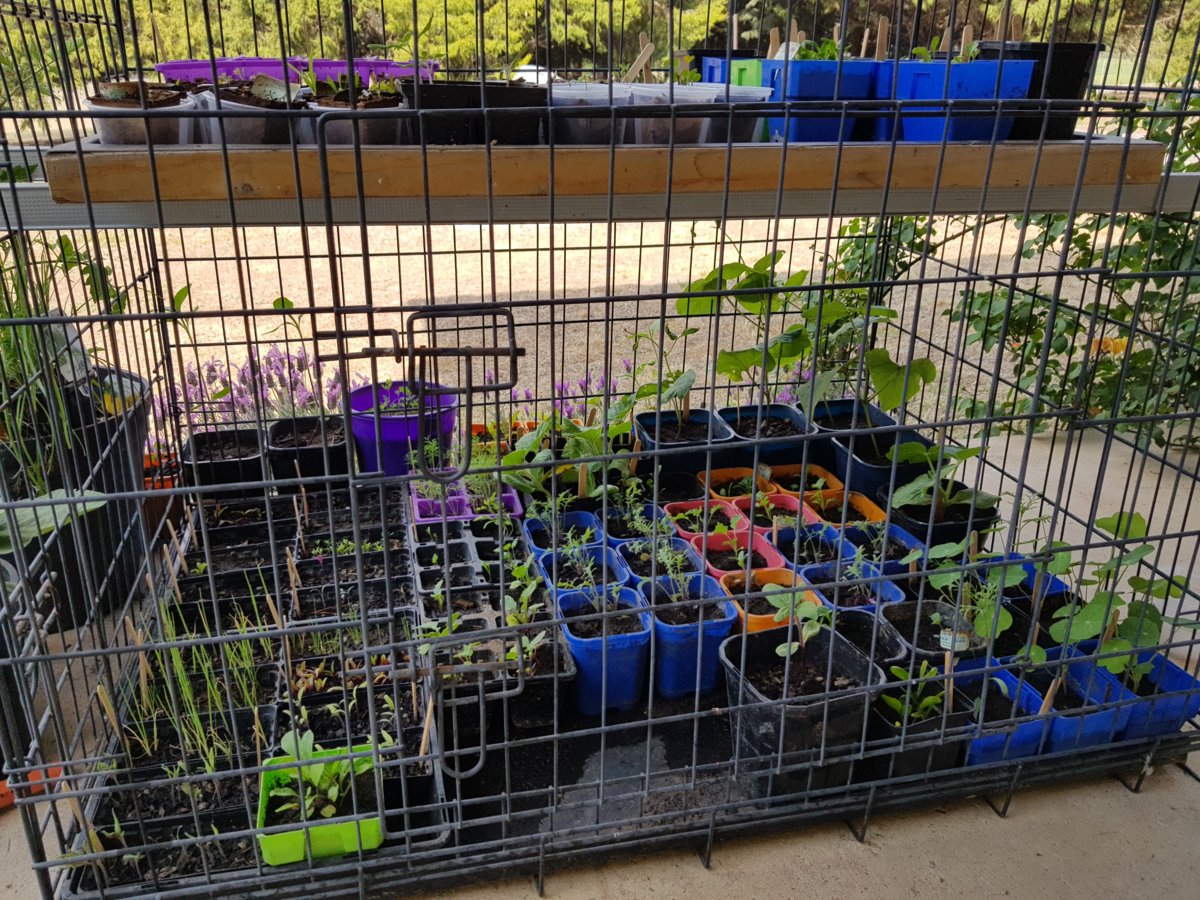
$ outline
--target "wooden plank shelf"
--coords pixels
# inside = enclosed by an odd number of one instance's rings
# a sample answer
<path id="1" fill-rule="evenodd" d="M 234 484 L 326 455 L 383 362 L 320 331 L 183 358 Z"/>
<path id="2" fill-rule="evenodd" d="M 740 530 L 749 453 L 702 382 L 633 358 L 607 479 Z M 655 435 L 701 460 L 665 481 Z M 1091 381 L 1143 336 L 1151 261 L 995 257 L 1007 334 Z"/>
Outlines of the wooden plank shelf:
<path id="1" fill-rule="evenodd" d="M 440 147 L 364 147 L 361 151 L 362 190 L 368 198 L 518 201 L 554 198 L 661 197 L 670 196 L 724 195 L 728 175 L 728 195 L 818 192 L 824 193 L 969 192 L 986 211 L 986 195 L 992 192 L 1031 197 L 1043 189 L 1060 195 L 1080 184 L 1086 189 L 1157 188 L 1162 181 L 1165 147 L 1155 141 L 1096 139 L 1050 143 L 954 144 L 822 144 L 678 145 L 672 152 L 661 146 L 569 147 L 462 146 Z M 188 145 L 155 147 L 153 180 L 146 147 L 101 145 L 93 137 L 55 148 L 46 155 L 45 173 L 54 202 L 72 204 L 85 202 L 84 172 L 91 203 L 271 201 L 326 198 L 320 153 L 317 147 L 230 146 L 224 155 L 220 147 Z M 353 147 L 328 149 L 328 197 L 338 201 L 358 197 L 360 172 Z M 226 188 L 226 158 L 233 195 Z"/>

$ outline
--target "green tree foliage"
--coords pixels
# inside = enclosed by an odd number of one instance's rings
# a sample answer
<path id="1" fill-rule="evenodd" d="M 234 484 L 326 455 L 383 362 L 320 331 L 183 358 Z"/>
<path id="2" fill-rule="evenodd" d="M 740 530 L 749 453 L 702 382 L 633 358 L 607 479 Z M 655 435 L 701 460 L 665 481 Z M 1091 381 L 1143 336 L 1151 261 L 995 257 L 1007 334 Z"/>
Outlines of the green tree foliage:
<path id="1" fill-rule="evenodd" d="M 440 59 L 446 69 L 503 69 L 531 59 L 542 65 L 575 70 L 618 68 L 631 62 L 639 50 L 636 34 L 645 30 L 664 52 L 671 34 L 673 46 L 686 48 L 705 43 L 711 30 L 724 22 L 725 7 L 705 0 L 687 0 L 669 5 L 642 0 L 599 0 L 595 4 L 550 0 L 548 26 L 545 20 L 547 5 L 541 0 L 483 0 L 481 17 L 477 0 L 416 0 L 418 30 L 424 33 L 419 45 L 421 56 Z M 130 56 L 145 66 L 163 58 L 207 57 L 210 40 L 218 55 L 281 55 L 281 46 L 289 55 L 338 56 L 345 54 L 341 0 L 290 0 L 281 7 L 282 17 L 277 17 L 274 3 L 238 0 L 125 0 L 123 8 L 136 24 L 137 46 L 133 48 L 133 28 L 125 31 Z M 383 0 L 374 3 L 353 5 L 353 27 L 357 55 L 367 54 L 369 44 L 398 44 L 406 49 L 394 49 L 393 56 L 407 56 L 414 29 L 412 0 Z M 666 52 L 655 63 L 666 65 Z"/>

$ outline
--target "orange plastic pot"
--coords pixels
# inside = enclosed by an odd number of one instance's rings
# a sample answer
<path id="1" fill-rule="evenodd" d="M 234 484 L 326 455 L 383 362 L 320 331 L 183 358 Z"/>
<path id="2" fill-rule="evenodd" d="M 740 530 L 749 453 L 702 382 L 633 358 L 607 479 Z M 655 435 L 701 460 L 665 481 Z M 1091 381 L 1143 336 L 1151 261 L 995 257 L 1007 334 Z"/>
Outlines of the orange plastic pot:
<path id="1" fill-rule="evenodd" d="M 712 469 L 707 485 L 710 495 L 715 499 L 723 500 L 731 502 L 737 499 L 750 497 L 750 493 L 745 493 L 728 496 L 718 493 L 718 487 L 749 477 L 756 474 L 754 470 L 748 467 L 729 467 L 729 468 Z M 760 473 L 756 477 L 757 492 L 765 494 L 774 493 L 777 487 Z"/>
<path id="2" fill-rule="evenodd" d="M 823 491 L 836 491 L 844 489 L 844 484 L 835 474 L 820 466 L 810 463 L 806 465 L 798 464 L 779 465 L 771 467 L 772 475 L 771 483 L 775 486 L 776 492 L 799 499 L 806 492 L 790 490 L 784 487 L 779 483 L 781 478 L 792 476 L 802 476 L 807 469 L 808 474 L 824 481 Z"/>
<path id="3" fill-rule="evenodd" d="M 707 503 L 710 511 L 710 520 L 722 525 L 722 519 L 727 520 L 730 531 L 735 532 L 748 530 L 749 524 L 733 505 L 721 500 L 706 500 L 677 501 L 666 504 L 663 508 L 681 538 L 690 541 L 694 538 L 702 536 L 705 532 L 690 531 L 674 520 L 674 516 L 695 509 L 703 509 Z"/>
<path id="4" fill-rule="evenodd" d="M 796 527 L 800 524 L 799 519 L 803 518 L 805 523 L 814 524 L 819 521 L 814 512 L 806 507 L 794 496 L 776 493 L 760 495 L 753 502 L 748 498 L 743 498 L 733 501 L 732 506 L 745 517 L 746 526 L 761 534 L 768 535 L 774 530 L 774 526 L 753 524 L 756 512 L 755 508 L 765 504 L 770 507 L 771 518 L 778 520 L 778 527 Z"/>
<path id="5" fill-rule="evenodd" d="M 763 534 L 743 531 L 713 535 L 701 535 L 691 538 L 691 544 L 704 563 L 707 572 L 718 579 L 727 574 L 742 574 L 742 569 L 722 569 L 712 563 L 712 557 L 717 554 L 742 550 L 754 551 L 762 557 L 766 564 L 757 569 L 771 569 L 786 568 L 786 561 L 776 548 L 772 546 Z"/>
<path id="6" fill-rule="evenodd" d="M 146 523 L 152 535 L 158 532 L 161 522 L 171 513 L 172 520 L 177 526 L 182 519 L 182 497 L 172 505 L 173 496 L 162 491 L 176 487 L 178 475 L 164 473 L 164 469 L 170 470 L 175 464 L 174 454 L 145 454 L 143 459 L 144 487 L 148 493 L 144 500 Z"/>
<path id="7" fill-rule="evenodd" d="M 725 593 L 729 595 L 737 610 L 740 619 L 744 621 L 746 631 L 754 632 L 781 627 L 788 622 L 776 620 L 776 613 L 762 614 L 747 614 L 743 607 L 743 600 L 750 592 L 761 592 L 764 586 L 769 584 L 789 588 L 804 588 L 804 583 L 793 570 L 777 568 L 752 571 L 751 576 L 751 585 L 748 592 L 744 573 L 731 573 L 722 577 L 719 582 Z M 820 601 L 811 590 L 805 590 L 802 597 L 797 597 L 797 602 L 808 602 L 820 605 Z"/>
<path id="8" fill-rule="evenodd" d="M 864 495 L 856 492 L 849 492 L 847 501 L 847 492 L 843 490 L 813 492 L 805 493 L 804 502 L 818 518 L 819 521 L 837 528 L 865 523 L 882 522 L 886 521 L 886 514 L 880 507 Z M 843 505 L 847 505 L 845 522 L 841 518 Z"/>

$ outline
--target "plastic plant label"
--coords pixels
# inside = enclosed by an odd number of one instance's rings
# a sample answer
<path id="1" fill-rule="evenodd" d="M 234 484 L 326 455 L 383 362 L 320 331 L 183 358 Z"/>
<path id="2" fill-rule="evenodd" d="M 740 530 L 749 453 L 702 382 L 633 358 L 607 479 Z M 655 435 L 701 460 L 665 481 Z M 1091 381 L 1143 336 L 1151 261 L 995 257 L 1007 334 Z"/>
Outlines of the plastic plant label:
<path id="1" fill-rule="evenodd" d="M 952 629 L 942 629 L 939 636 L 939 643 L 942 649 L 954 652 L 966 651 L 970 645 L 970 634 L 966 632 L 956 631 Z"/>

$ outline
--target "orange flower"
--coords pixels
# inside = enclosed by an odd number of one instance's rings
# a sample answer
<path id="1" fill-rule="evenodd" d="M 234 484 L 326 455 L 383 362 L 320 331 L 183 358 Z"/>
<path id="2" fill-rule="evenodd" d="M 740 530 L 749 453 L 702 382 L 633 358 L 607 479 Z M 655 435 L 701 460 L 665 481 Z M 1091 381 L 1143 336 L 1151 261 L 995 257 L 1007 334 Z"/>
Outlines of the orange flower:
<path id="1" fill-rule="evenodd" d="M 1125 337 L 1105 337 L 1092 340 L 1091 345 L 1091 351 L 1092 355 L 1098 355 L 1109 354 L 1114 355 L 1123 353 L 1126 349 L 1130 340 Z"/>

